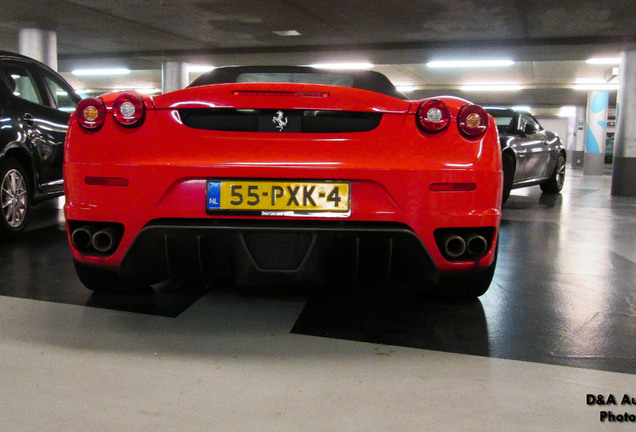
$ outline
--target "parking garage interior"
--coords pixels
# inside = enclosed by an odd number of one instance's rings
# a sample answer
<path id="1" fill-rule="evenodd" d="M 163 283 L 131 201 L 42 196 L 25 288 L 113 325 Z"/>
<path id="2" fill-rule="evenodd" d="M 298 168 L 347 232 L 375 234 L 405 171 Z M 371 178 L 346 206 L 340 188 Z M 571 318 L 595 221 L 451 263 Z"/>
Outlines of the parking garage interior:
<path id="1" fill-rule="evenodd" d="M 74 272 L 65 225 L 62 196 L 36 205 L 25 233 L 0 244 L 0 426 L 6 431 L 59 430 L 446 430 L 489 431 L 566 430 L 595 431 L 625 426 L 636 413 L 636 217 L 634 116 L 635 14 L 629 2 L 482 2 L 322 2 L 311 5 L 295 0 L 237 3 L 226 1 L 134 1 L 117 3 L 39 0 L 25 4 L 4 2 L 5 19 L 0 24 L 0 50 L 55 57 L 55 67 L 78 91 L 90 96 L 118 89 L 145 89 L 154 94 L 186 85 L 200 74 L 187 65 L 311 64 L 354 60 L 385 74 L 413 100 L 448 93 L 486 106 L 525 107 L 547 128 L 558 132 L 568 151 L 566 178 L 561 194 L 543 194 L 538 186 L 514 189 L 503 206 L 498 261 L 491 289 L 477 300 L 460 303 L 436 301 L 372 279 L 320 288 L 306 286 L 237 288 L 226 284 L 191 291 L 167 281 L 144 294 L 93 293 L 84 287 Z M 608 94 L 602 149 L 612 144 L 617 153 L 589 152 L 584 142 L 591 95 L 600 91 Z M 437 69 L 426 62 L 449 59 L 512 59 L 514 64 L 500 68 Z M 109 66 L 129 68 L 122 76 L 81 76 L 72 71 Z M 465 88 L 491 80 L 516 87 L 503 91 Z M 591 58 L 622 59 L 605 65 L 588 62 Z M 616 405 L 598 403 L 611 395 L 618 399 Z M 610 410 L 616 420 L 600 420 Z"/>

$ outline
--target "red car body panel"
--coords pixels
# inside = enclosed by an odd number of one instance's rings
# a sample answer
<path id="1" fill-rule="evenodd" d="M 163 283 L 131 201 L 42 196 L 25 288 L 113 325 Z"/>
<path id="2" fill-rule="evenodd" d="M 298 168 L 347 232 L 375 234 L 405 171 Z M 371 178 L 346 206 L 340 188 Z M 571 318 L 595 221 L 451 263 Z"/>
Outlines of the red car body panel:
<path id="1" fill-rule="evenodd" d="M 189 88 L 155 97 L 144 96 L 146 111 L 142 124 L 137 127 L 124 127 L 114 120 L 111 112 L 116 93 L 102 96 L 107 109 L 106 121 L 97 132 L 80 127 L 75 114 L 71 118 L 66 142 L 64 171 L 66 195 L 65 215 L 68 221 L 91 221 L 123 224 L 124 232 L 116 251 L 107 256 L 81 252 L 70 240 L 73 258 L 79 262 L 104 269 L 117 269 L 140 231 L 152 221 L 169 219 L 206 221 L 228 219 L 299 220 L 294 216 L 268 216 L 208 214 L 205 203 L 207 179 L 232 179 L 342 181 L 350 183 L 350 213 L 334 217 L 304 216 L 302 220 L 385 222 L 403 223 L 418 236 L 439 273 L 450 274 L 485 269 L 493 263 L 500 220 L 502 183 L 501 156 L 496 126 L 490 117 L 487 132 L 478 138 L 466 138 L 457 127 L 457 112 L 469 102 L 454 98 L 441 98 L 451 109 L 451 123 L 438 133 L 426 133 L 416 126 L 416 113 L 421 101 L 406 101 L 366 90 L 309 84 L 222 84 Z M 378 128 L 365 132 L 332 133 L 225 132 L 190 128 L 182 123 L 178 110 L 185 108 L 275 109 L 280 110 L 332 110 L 383 113 Z M 478 260 L 454 261 L 446 259 L 437 244 L 434 233 L 437 228 L 491 227 L 495 230 L 488 251 Z M 474 190 L 456 191 L 437 191 L 435 184 L 475 184 Z M 88 184 L 90 178 L 126 179 L 125 184 L 115 186 Z"/>

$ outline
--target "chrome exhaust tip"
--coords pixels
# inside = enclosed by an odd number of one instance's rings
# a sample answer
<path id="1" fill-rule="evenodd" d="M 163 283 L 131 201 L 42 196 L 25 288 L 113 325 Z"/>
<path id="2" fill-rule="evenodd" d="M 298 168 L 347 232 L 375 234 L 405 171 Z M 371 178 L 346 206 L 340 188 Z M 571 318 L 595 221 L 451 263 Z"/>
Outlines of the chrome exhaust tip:
<path id="1" fill-rule="evenodd" d="M 71 240 L 73 244 L 76 248 L 80 250 L 84 250 L 89 249 L 92 245 L 92 239 L 94 235 L 95 231 L 94 227 L 90 225 L 85 225 L 72 231 L 71 236 Z"/>
<path id="2" fill-rule="evenodd" d="M 473 234 L 468 236 L 466 240 L 466 250 L 470 256 L 481 256 L 485 254 L 488 250 L 488 241 L 482 236 L 477 234 Z"/>
<path id="3" fill-rule="evenodd" d="M 448 234 L 442 241 L 443 252 L 450 258 L 458 258 L 463 255 L 466 251 L 466 242 L 461 236 L 454 234 Z"/>
<path id="4" fill-rule="evenodd" d="M 115 228 L 107 227 L 94 233 L 92 237 L 92 245 L 95 250 L 101 253 L 107 253 L 112 251 L 115 249 L 118 239 L 118 232 Z"/>

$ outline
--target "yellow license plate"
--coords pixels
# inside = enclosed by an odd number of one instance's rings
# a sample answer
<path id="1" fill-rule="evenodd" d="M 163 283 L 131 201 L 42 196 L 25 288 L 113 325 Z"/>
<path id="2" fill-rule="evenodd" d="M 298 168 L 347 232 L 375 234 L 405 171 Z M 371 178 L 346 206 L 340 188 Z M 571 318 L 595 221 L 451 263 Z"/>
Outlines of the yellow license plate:
<path id="1" fill-rule="evenodd" d="M 289 211 L 312 212 L 348 212 L 350 207 L 350 188 L 348 182 L 324 182 L 239 180 L 207 180 L 207 211 L 227 210 L 244 211 Z"/>

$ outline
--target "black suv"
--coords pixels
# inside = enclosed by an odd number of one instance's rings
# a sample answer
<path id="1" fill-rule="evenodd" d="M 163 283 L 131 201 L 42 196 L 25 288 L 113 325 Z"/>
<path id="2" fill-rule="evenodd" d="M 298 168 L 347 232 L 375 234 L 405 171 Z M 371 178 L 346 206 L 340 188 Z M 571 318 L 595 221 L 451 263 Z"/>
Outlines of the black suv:
<path id="1" fill-rule="evenodd" d="M 70 114 L 81 99 L 61 76 L 42 63 L 21 55 L 0 51 L 0 237 L 9 237 L 22 231 L 28 221 L 31 205 L 46 199 L 58 196 L 63 194 L 62 170 L 64 141 Z"/>

